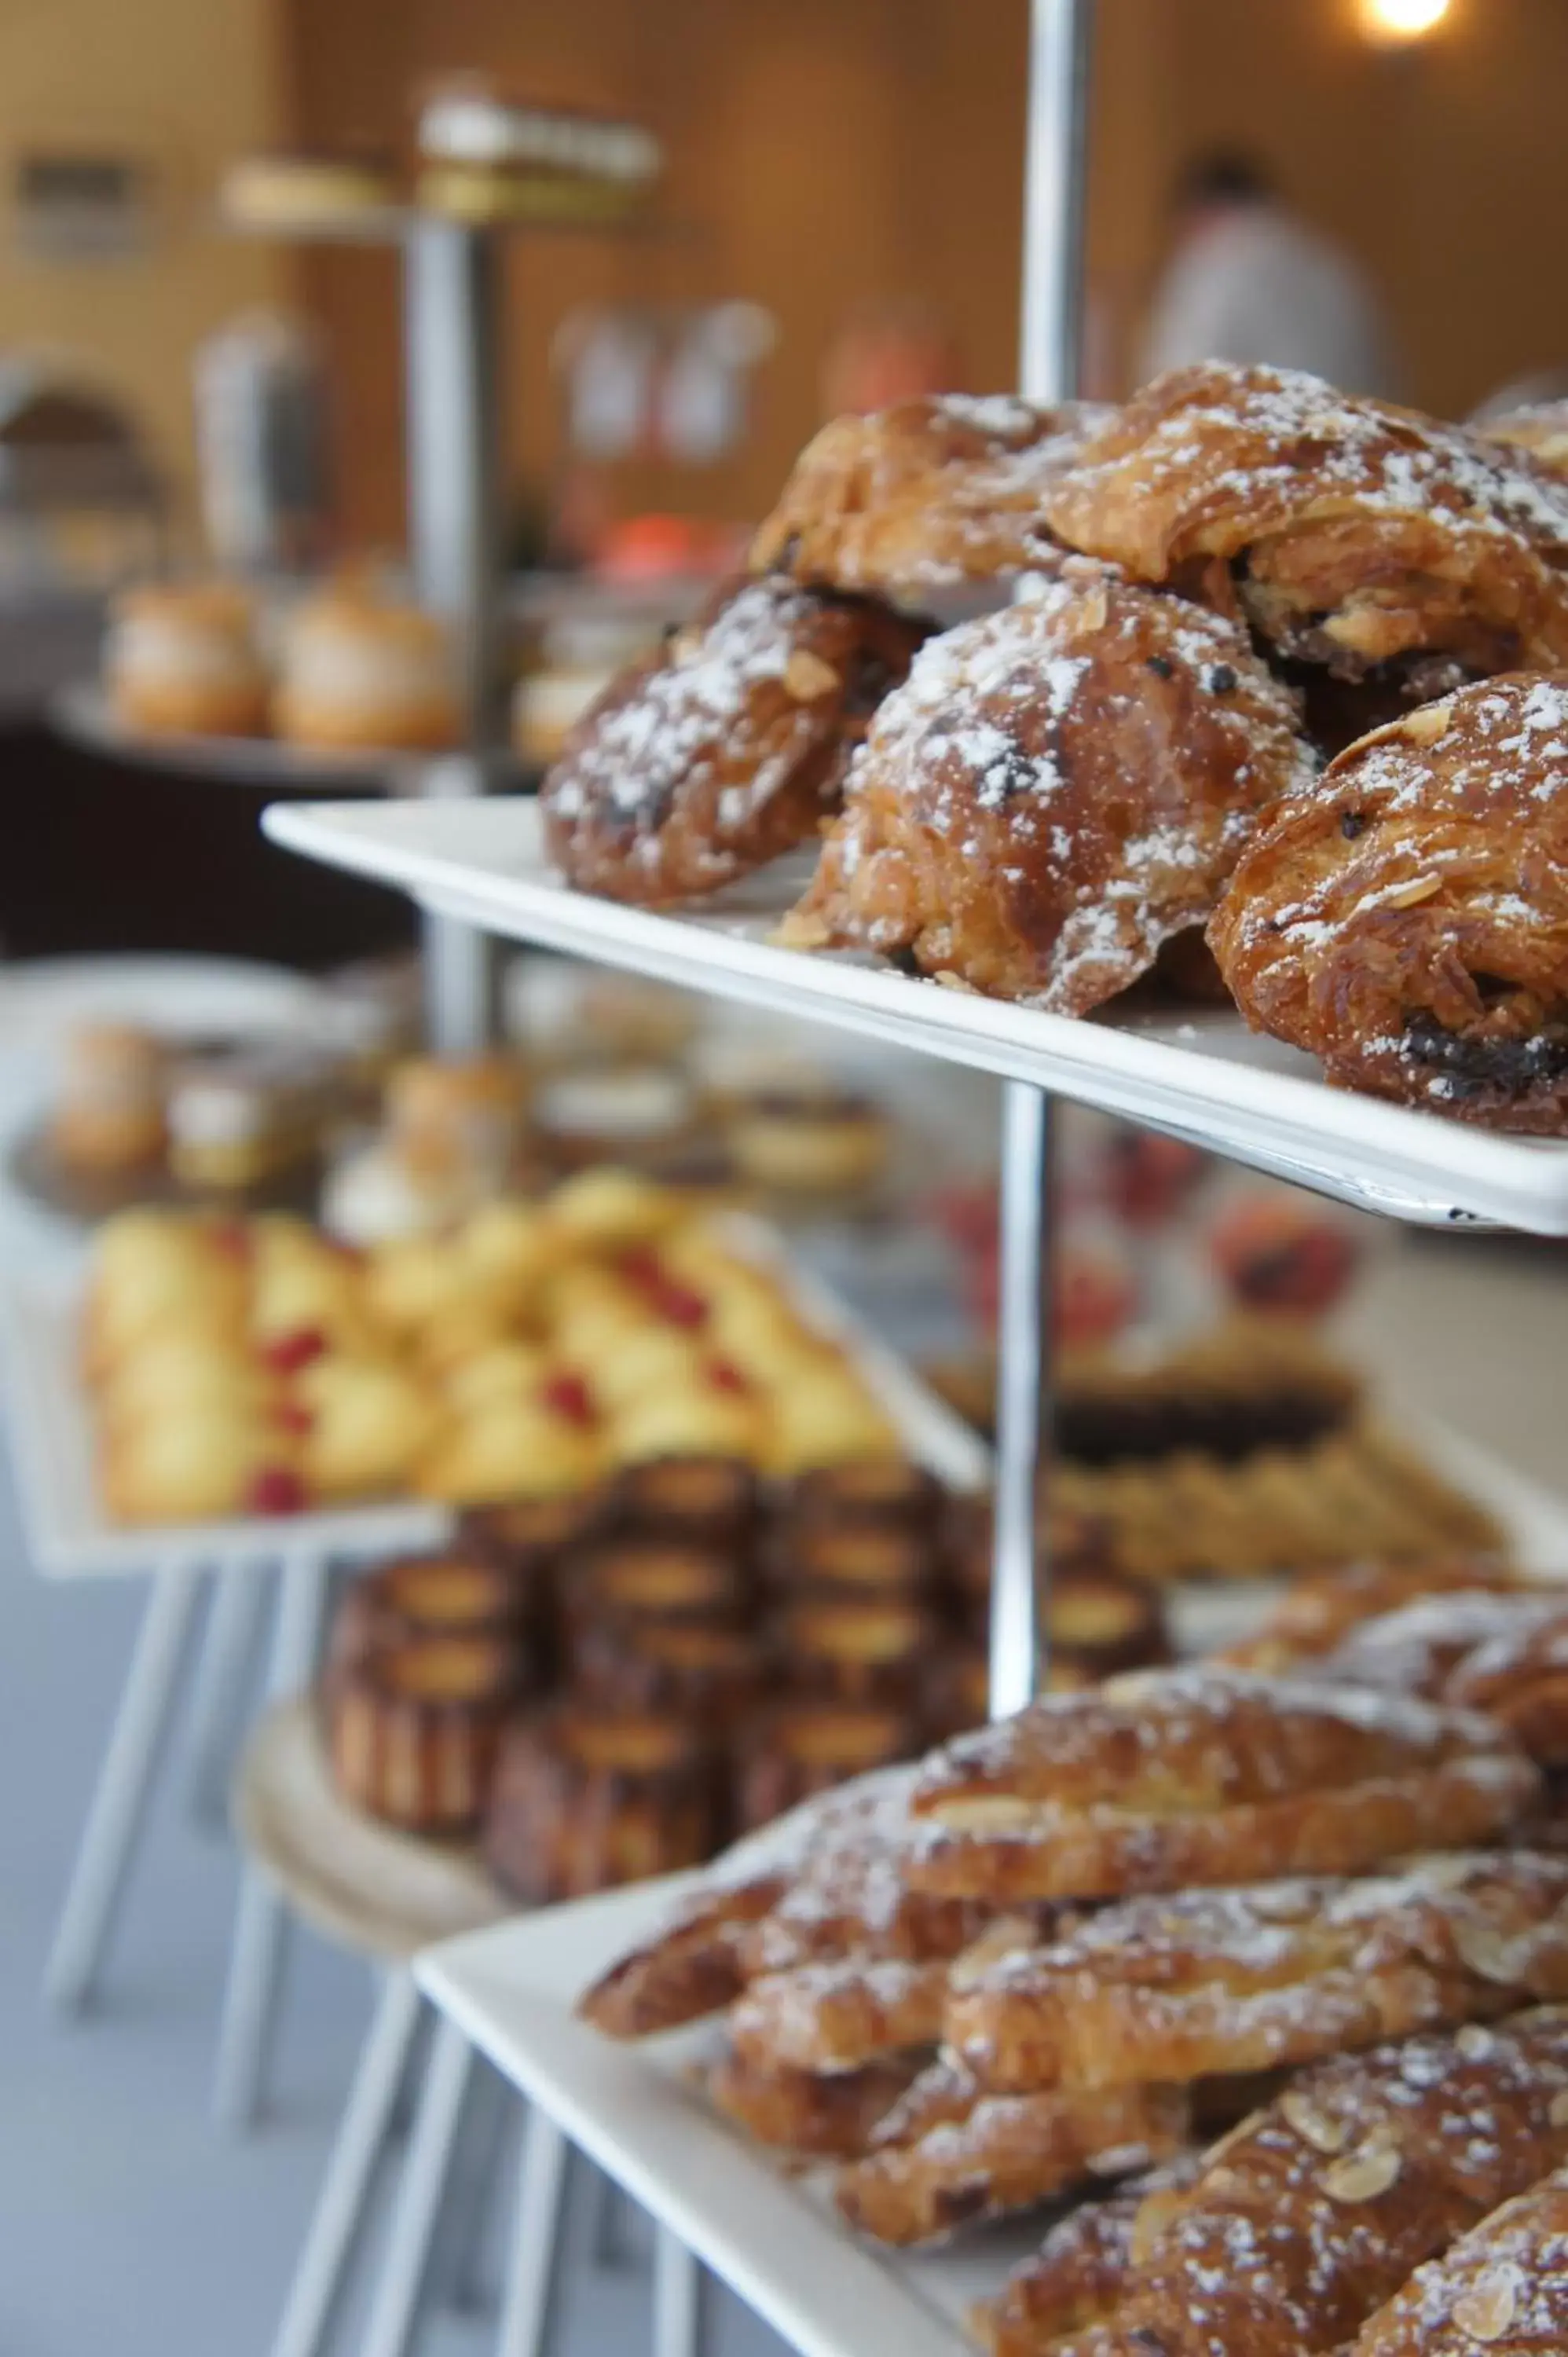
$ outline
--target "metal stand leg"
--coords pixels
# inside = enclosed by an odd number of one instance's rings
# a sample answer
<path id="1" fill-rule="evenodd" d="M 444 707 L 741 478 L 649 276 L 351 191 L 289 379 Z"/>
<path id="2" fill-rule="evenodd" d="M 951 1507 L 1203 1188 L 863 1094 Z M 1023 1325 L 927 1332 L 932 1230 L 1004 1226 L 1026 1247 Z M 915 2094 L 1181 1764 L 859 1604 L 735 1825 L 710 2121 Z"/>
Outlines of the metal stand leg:
<path id="1" fill-rule="evenodd" d="M 1031 1699 L 1046 1666 L 1039 1601 L 1048 1569 L 1038 1537 L 1037 1487 L 1043 1424 L 1049 1411 L 1048 1372 L 1049 1323 L 1046 1309 L 1049 1105 L 1045 1093 L 1029 1084 L 1014 1082 L 1004 1087 L 1002 1131 L 999 1351 L 993 1593 L 990 1629 L 990 1705 L 993 1717 L 1008 1716 Z"/>
<path id="2" fill-rule="evenodd" d="M 539 2357 L 545 2342 L 558 2282 L 562 2211 L 568 2147 L 563 2131 L 536 2105 L 528 2114 L 521 2146 L 513 2250 L 504 2310 L 496 2357 Z"/>
<path id="3" fill-rule="evenodd" d="M 604 2172 L 595 2170 L 591 2190 L 592 2206 L 591 2216 L 590 2250 L 594 2266 L 612 2270 L 635 2265 L 639 2256 L 630 2229 L 638 2211 L 622 2187 Z"/>
<path id="4" fill-rule="evenodd" d="M 220 2039 L 214 2100 L 215 2115 L 221 2126 L 237 2133 L 247 2132 L 256 2118 L 285 1960 L 289 1919 L 280 1895 L 258 1866 L 247 1865 L 243 1875 Z M 303 1555 L 285 1558 L 268 1684 L 269 1697 L 281 1701 L 306 1686 L 315 1669 L 328 1586 L 328 1565 L 319 1556 Z"/>
<path id="5" fill-rule="evenodd" d="M 79 2013 L 92 1991 L 150 1794 L 204 1575 L 194 1567 L 156 1575 L 45 1975 L 45 1996 L 61 2013 Z"/>
<path id="6" fill-rule="evenodd" d="M 377 2162 L 387 2143 L 393 2107 L 418 2025 L 422 2000 L 411 1975 L 403 1969 L 388 1974 L 363 2050 L 272 2352 L 272 2357 L 315 2357 L 325 2338 L 364 2215 Z"/>
<path id="7" fill-rule="evenodd" d="M 653 2357 L 697 2357 L 701 2341 L 702 2267 L 694 2254 L 668 2228 L 660 2228 L 655 2241 Z"/>
<path id="8" fill-rule="evenodd" d="M 519 2107 L 513 2089 L 482 2062 L 470 2096 L 430 2272 L 434 2300 L 468 2315 L 481 2311 L 487 2306 L 486 2261 L 508 2146 L 517 2131 Z"/>
<path id="9" fill-rule="evenodd" d="M 386 2260 L 362 2346 L 362 2357 L 404 2357 L 414 2324 L 430 2248 L 458 2133 L 475 2052 L 456 2025 L 443 2019 L 436 2031 L 402 2183 L 390 2227 Z"/>
<path id="10" fill-rule="evenodd" d="M 239 1566 L 219 1574 L 197 1672 L 188 1746 L 188 1803 L 193 1818 L 207 1827 L 226 1826 L 230 1780 L 237 1733 L 242 1719 L 248 1678 L 262 1618 L 269 1600 L 269 1583 L 251 1566 Z"/>

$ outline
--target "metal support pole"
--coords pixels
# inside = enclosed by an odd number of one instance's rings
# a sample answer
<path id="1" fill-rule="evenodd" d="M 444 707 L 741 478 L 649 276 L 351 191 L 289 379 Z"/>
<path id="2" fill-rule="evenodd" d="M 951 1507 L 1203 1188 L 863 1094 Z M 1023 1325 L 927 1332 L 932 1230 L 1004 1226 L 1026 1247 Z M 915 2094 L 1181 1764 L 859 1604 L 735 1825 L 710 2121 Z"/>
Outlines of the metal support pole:
<path id="1" fill-rule="evenodd" d="M 404 244 L 405 368 L 411 548 L 417 587 L 424 602 L 450 619 L 456 632 L 462 672 L 467 758 L 431 764 L 424 791 L 439 797 L 486 791 L 485 757 L 500 742 L 503 719 L 500 506 L 497 390 L 499 361 L 499 252 L 496 238 L 486 231 L 425 216 L 411 227 Z M 493 1032 L 490 943 L 478 930 L 446 918 L 425 919 L 426 1027 L 433 1047 L 447 1054 L 482 1048 Z"/>
<path id="2" fill-rule="evenodd" d="M 1048 1280 L 1049 1098 L 1034 1085 L 1010 1081 L 1003 1096 L 995 1498 L 988 1698 L 993 1717 L 1009 1716 L 1032 1698 L 1048 1651 L 1038 1605 L 1039 1586 L 1048 1572 L 1036 1505 L 1044 1430 L 1050 1414 Z"/>
<path id="3" fill-rule="evenodd" d="M 1049 1572 L 1038 1497 L 1044 1436 L 1050 1414 L 1048 1280 L 1050 1162 L 1048 1100 L 1032 1084 L 1009 1081 L 1004 1088 L 1001 1165 L 999 1369 L 989 1697 L 993 1717 L 1006 1716 L 1029 1701 L 1047 1665 L 1042 1609 Z M 1032 0 L 1026 141 L 1024 259 L 1020 312 L 1020 389 L 1026 398 L 1047 404 L 1071 397 L 1079 382 L 1087 114 L 1093 16 L 1092 0 Z"/>

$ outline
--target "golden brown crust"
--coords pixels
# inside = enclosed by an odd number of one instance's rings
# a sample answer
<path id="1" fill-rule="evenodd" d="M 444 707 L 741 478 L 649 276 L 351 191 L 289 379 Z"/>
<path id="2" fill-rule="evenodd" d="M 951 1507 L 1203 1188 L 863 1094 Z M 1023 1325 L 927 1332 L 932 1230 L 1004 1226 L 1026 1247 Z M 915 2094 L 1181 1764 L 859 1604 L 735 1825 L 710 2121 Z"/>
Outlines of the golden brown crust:
<path id="1" fill-rule="evenodd" d="M 1483 439 L 1528 454 L 1533 463 L 1558 477 L 1568 473 L 1568 403 L 1561 400 L 1528 405 L 1494 418 L 1474 429 Z"/>
<path id="2" fill-rule="evenodd" d="M 1181 2155 L 1109 2200 L 1083 2203 L 1047 2232 L 1038 2253 L 1014 2271 L 1000 2295 L 978 2308 L 973 2318 L 976 2333 L 994 2357 L 1039 2357 L 1069 2334 L 1079 2334 L 1110 2319 L 1127 2294 L 1140 2250 L 1148 2245 L 1162 2212 L 1201 2174 L 1203 2157 L 1197 2152 Z"/>
<path id="3" fill-rule="evenodd" d="M 1045 409 L 1006 394 L 978 398 L 949 394 L 911 399 L 882 412 L 839 417 L 822 429 L 800 456 L 777 506 L 755 536 L 750 559 L 754 571 L 779 567 L 800 580 L 890 595 L 991 579 L 1050 562 L 1055 549 L 1040 516 L 1044 487 L 1111 413 L 1076 403 Z"/>
<path id="4" fill-rule="evenodd" d="M 736 1814 L 743 1828 L 761 1827 L 782 1813 L 860 1775 L 908 1760 L 918 1747 L 916 1721 L 902 1706 L 831 1696 L 784 1703 L 764 1717 L 748 1734 L 739 1769 Z"/>
<path id="5" fill-rule="evenodd" d="M 1343 395 L 1316 379 L 1289 371 L 1211 362 L 1164 375 L 1141 392 L 1047 490 L 1046 517 L 1062 540 L 1155 583 L 1185 578 L 1240 611 L 1278 652 L 1355 681 L 1386 667 L 1455 665 L 1454 678 L 1568 662 L 1568 581 L 1559 568 L 1568 536 L 1568 490 L 1530 462 L 1466 431 L 1373 401 Z"/>
<path id="6" fill-rule="evenodd" d="M 528 1597 L 522 1586 L 492 1565 L 456 1554 L 446 1556 L 410 1557 L 381 1566 L 353 1581 L 344 1593 L 334 1616 L 328 1655 L 328 1675 L 375 1652 L 437 1634 L 475 1635 L 520 1643 L 527 1618 Z"/>
<path id="7" fill-rule="evenodd" d="M 483 1836 L 487 1860 L 505 1886 L 531 1903 L 548 1903 L 697 1866 L 712 1854 L 719 1833 L 718 1788 L 714 1759 L 703 1739 L 670 1718 L 638 1713 L 613 1713 L 569 1703 L 513 1720 L 502 1745 Z"/>
<path id="8" fill-rule="evenodd" d="M 322 1704 L 335 1782 L 354 1805 L 409 1830 L 440 1836 L 467 1833 L 479 1821 L 489 1802 L 499 1745 L 522 1685 L 516 1644 L 487 1634 L 426 1634 L 340 1662 L 323 1690 Z"/>
<path id="9" fill-rule="evenodd" d="M 1229 985 L 1249 1024 L 1320 1056 L 1332 1082 L 1489 1126 L 1556 1136 L 1568 1129 L 1568 972 L 1562 945 L 1568 930 L 1568 678 L 1520 674 L 1472 685 L 1349 746 L 1315 786 L 1277 809 L 1242 856 L 1208 934 Z"/>
<path id="10" fill-rule="evenodd" d="M 1515 1593 L 1522 1585 L 1519 1576 L 1493 1558 L 1463 1559 L 1406 1563 L 1362 1562 L 1337 1569 L 1303 1575 L 1291 1583 L 1254 1637 L 1229 1650 L 1222 1658 L 1232 1665 L 1276 1674 L 1330 1652 L 1360 1624 L 1380 1618 L 1419 1598 L 1459 1592 Z"/>
<path id="11" fill-rule="evenodd" d="M 612 1486 L 606 1505 L 612 1519 L 634 1530 L 709 1547 L 739 1548 L 748 1541 L 758 1508 L 756 1469 L 739 1458 L 702 1455 L 659 1458 L 622 1469 Z"/>
<path id="12" fill-rule="evenodd" d="M 1481 1718 L 1369 1691 L 1289 1684 L 1209 1666 L 1136 1674 L 1092 1693 L 1047 1697 L 1014 1717 L 958 1738 L 929 1757 L 916 1781 L 910 1809 L 927 1836 L 905 1867 L 914 1887 L 1007 1905 L 1018 1899 L 1080 1898 L 1252 1881 L 1284 1873 L 1353 1873 L 1436 1843 L 1481 1843 L 1501 1831 L 1538 1797 L 1539 1775 L 1506 1738 Z"/>
<path id="13" fill-rule="evenodd" d="M 953 1973 L 940 2034 L 985 2085 L 1001 2090 L 1187 2081 L 1213 2074 L 1260 2072 L 1370 2046 L 1388 2037 L 1496 2017 L 1530 2000 L 1568 1997 L 1568 1861 L 1516 1853 L 1424 1858 L 1390 1877 L 1347 1882 L 1302 1881 L 1135 1900 L 1093 1914 L 1053 1941 L 984 1959 L 961 1959 Z"/>
<path id="14" fill-rule="evenodd" d="M 615 899 L 653 906 L 711 892 L 813 837 L 823 816 L 835 807 L 849 751 L 888 687 L 902 677 L 925 630 L 870 601 L 815 592 L 776 577 L 729 584 L 653 658 L 618 677 L 573 731 L 540 791 L 550 854 L 576 887 Z"/>
<path id="15" fill-rule="evenodd" d="M 1031 2208 L 1088 2179 L 1130 2175 L 1178 2150 L 1187 2140 L 1189 2116 L 1182 2091 L 1155 2087 L 996 2096 L 980 2089 L 961 2066 L 946 2059 L 932 2063 L 876 2128 L 876 2151 L 840 2172 L 834 2194 L 849 2223 L 880 2242 L 898 2245 L 928 2242 L 968 2226 Z"/>
<path id="16" fill-rule="evenodd" d="M 768 1659 L 757 1638 L 746 1631 L 698 1620 L 636 1619 L 584 1625 L 574 1637 L 568 1656 L 573 1681 L 585 1697 L 614 1709 L 666 1712 L 719 1736 L 732 1734 L 763 1696 Z"/>
<path id="17" fill-rule="evenodd" d="M 877 2127 L 905 2091 L 918 2066 L 913 2061 L 881 2062 L 836 2073 L 816 2075 L 799 2070 L 760 2067 L 729 2048 L 711 2069 L 705 2083 L 715 2106 L 761 2143 L 804 2156 L 852 2160 L 869 2150 Z"/>
<path id="18" fill-rule="evenodd" d="M 1444 2257 L 1419 2267 L 1402 2291 L 1366 2324 L 1348 2357 L 1544 2357 L 1568 2347 L 1568 2171 L 1561 2171 L 1504 2205 L 1458 2242 Z"/>
<path id="19" fill-rule="evenodd" d="M 1311 1665 L 1308 1674 L 1475 1709 L 1509 1725 L 1508 1704 L 1519 1681 L 1519 1700 L 1529 1701 L 1533 1640 L 1556 1629 L 1568 1631 L 1568 1596 L 1460 1590 L 1418 1599 L 1354 1628 L 1337 1647 Z M 1471 1659 L 1480 1653 L 1498 1664 L 1501 1674 L 1496 1686 L 1488 1685 L 1496 1708 L 1462 1688 Z M 1551 1647 L 1535 1657 L 1551 1679 Z M 1534 1758 L 1536 1751 L 1512 1726 L 1515 1739 Z M 1552 1707 L 1548 1704 L 1544 1732 L 1550 1739 Z"/>
<path id="20" fill-rule="evenodd" d="M 1568 1598 L 1541 1603 L 1530 1616 L 1521 1613 L 1511 1630 L 1502 1630 L 1469 1652 L 1447 1679 L 1444 1698 L 1455 1706 L 1482 1712 L 1505 1727 L 1523 1749 L 1542 1767 L 1554 1771 L 1568 1769 Z"/>
<path id="21" fill-rule="evenodd" d="M 929 1535 L 894 1522 L 883 1523 L 867 1517 L 833 1520 L 824 1513 L 781 1529 L 769 1551 L 771 1573 L 778 1585 L 786 1589 L 806 1587 L 842 1590 L 852 1596 L 918 1596 L 931 1585 L 936 1567 L 935 1550 Z"/>
<path id="22" fill-rule="evenodd" d="M 931 640 L 877 715 L 811 886 L 779 936 L 798 947 L 855 947 L 911 955 L 918 967 L 991 995 L 1079 1016 L 1134 983 L 1168 938 L 1205 920 L 1262 810 L 1312 775 L 1292 698 L 1255 657 L 1243 630 L 1221 616 L 1074 562 L 1036 597 Z"/>
<path id="23" fill-rule="evenodd" d="M 618 1958 L 578 1999 L 576 2013 L 608 2036 L 632 2040 L 695 2020 L 725 2007 L 745 1987 L 746 1976 L 740 1961 L 739 1940 L 745 1926 L 767 1911 L 781 1892 L 782 1878 L 763 1876 L 699 1891 L 653 1939 Z"/>
<path id="24" fill-rule="evenodd" d="M 1528 2188 L 1568 2155 L 1568 2014 L 1557 2007 L 1485 2030 L 1470 2025 L 1451 2038 L 1423 2038 L 1316 2065 L 1212 2151 L 1195 2187 L 1165 2210 L 1112 2319 L 1058 2349 L 1076 2357 L 1273 2357 L 1284 2347 L 1305 2357 L 1339 2350 L 1412 2274 L 1500 2203 Z"/>
<path id="25" fill-rule="evenodd" d="M 945 1497 L 940 1482 L 925 1468 L 897 1458 L 874 1458 L 819 1468 L 801 1475 L 790 1484 L 781 1510 L 787 1529 L 826 1523 L 836 1528 L 853 1523 L 891 1524 L 929 1534 L 933 1522 L 940 1519 Z"/>

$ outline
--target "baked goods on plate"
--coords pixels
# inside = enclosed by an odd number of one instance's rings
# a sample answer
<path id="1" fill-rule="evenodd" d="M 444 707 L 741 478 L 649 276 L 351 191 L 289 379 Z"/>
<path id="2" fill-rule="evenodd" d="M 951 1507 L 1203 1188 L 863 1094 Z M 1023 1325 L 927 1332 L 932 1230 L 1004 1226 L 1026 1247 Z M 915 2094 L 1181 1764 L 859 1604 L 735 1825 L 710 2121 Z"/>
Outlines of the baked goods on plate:
<path id="1" fill-rule="evenodd" d="M 1061 539 L 1152 582 L 1181 585 L 1244 619 L 1278 661 L 1301 665 L 1303 678 L 1359 688 L 1364 717 L 1343 732 L 1352 737 L 1402 697 L 1418 703 L 1470 677 L 1568 662 L 1568 488 L 1497 443 L 1403 409 L 1339 393 L 1318 379 L 1294 371 L 1209 362 L 1161 376 L 1138 393 L 1047 490 L 1046 517 Z"/>
<path id="2" fill-rule="evenodd" d="M 1521 673 L 1466 686 L 1348 746 L 1316 785 L 1278 807 L 1246 850 L 1209 929 L 1210 944 L 1247 1021 L 1322 1058 L 1329 1081 L 1489 1126 L 1553 1136 L 1568 1133 L 1568 971 L 1562 944 L 1568 921 L 1568 679 Z"/>
<path id="3" fill-rule="evenodd" d="M 134 1171 L 157 1166 L 166 1148 L 165 1090 L 167 1077 L 168 1047 L 157 1035 L 130 1024 L 100 1022 L 74 1027 L 64 1042 L 57 1096 L 49 1116 L 48 1141 L 55 1158 L 65 1168 L 91 1173 Z"/>
<path id="4" fill-rule="evenodd" d="M 815 836 L 821 819 L 836 807 L 847 759 L 888 689 L 903 677 L 925 629 L 875 602 L 811 590 L 772 576 L 725 585 L 693 621 L 676 630 L 658 657 L 622 674 L 580 722 L 540 791 L 549 852 L 573 883 L 611 899 L 655 906 L 714 890 Z"/>
<path id="5" fill-rule="evenodd" d="M 522 1684 L 516 1646 L 502 1635 L 451 1631 L 375 1647 L 339 1663 L 322 1697 L 334 1776 L 339 1789 L 367 1813 L 413 1831 L 449 1836 L 471 1832 L 483 1812 L 504 1727 L 515 1710 Z"/>
<path id="6" fill-rule="evenodd" d="M 700 1731 L 669 1717 L 567 1701 L 513 1721 L 502 1745 L 483 1837 L 486 1857 L 499 1880 L 524 1900 L 542 1904 L 697 1865 L 713 1852 L 719 1830 L 719 1783 L 714 1753 Z"/>
<path id="7" fill-rule="evenodd" d="M 1266 672 L 1238 622 L 1078 560 L 1025 600 L 931 640 L 876 716 L 812 883 L 779 938 L 800 948 L 855 947 L 909 957 L 919 971 L 1057 1013 L 1082 1015 L 1128 987 L 1152 966 L 1163 942 L 1205 922 L 1264 809 L 1306 783 L 1313 770 L 1291 694 Z"/>
<path id="8" fill-rule="evenodd" d="M 1073 459 L 1085 436 L 1110 415 L 1081 403 L 1044 408 L 1012 395 L 945 394 L 912 399 L 871 414 L 839 416 L 822 429 L 799 457 L 777 505 L 754 539 L 750 562 L 758 572 L 779 567 L 802 581 L 894 597 L 998 579 L 1050 562 L 1057 551 L 1041 515 L 1045 484 Z"/>
<path id="9" fill-rule="evenodd" d="M 1418 2268 L 1403 2289 L 1364 2325 L 1348 2357 L 1477 2357 L 1477 2352 L 1491 2352 L 1494 2357 L 1543 2357 L 1568 2345 L 1568 2170 L 1561 2169 L 1491 2213 L 1444 2255 Z"/>
<path id="10" fill-rule="evenodd" d="M 909 1802 L 923 1839 L 906 1868 L 914 1887 L 1004 1905 L 1015 1900 L 1107 1897 L 1128 1891 L 1255 1880 L 1285 1872 L 1360 1872 L 1434 1843 L 1478 1843 L 1497 1834 L 1529 1805 L 1539 1787 L 1535 1770 L 1487 1720 L 1391 1695 L 1272 1680 L 1245 1672 L 1201 1666 L 1133 1674 L 1093 1693 L 1047 1697 L 1013 1717 L 957 1738 L 927 1759 Z"/>

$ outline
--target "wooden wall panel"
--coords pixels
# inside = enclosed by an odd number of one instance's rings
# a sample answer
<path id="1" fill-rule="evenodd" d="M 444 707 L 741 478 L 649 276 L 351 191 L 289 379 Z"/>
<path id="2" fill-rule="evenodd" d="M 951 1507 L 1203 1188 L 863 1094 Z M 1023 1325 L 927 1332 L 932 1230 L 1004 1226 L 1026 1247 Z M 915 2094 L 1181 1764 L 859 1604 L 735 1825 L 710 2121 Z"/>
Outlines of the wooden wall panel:
<path id="1" fill-rule="evenodd" d="M 278 0 L 289 16 L 296 118 L 309 134 L 406 135 L 409 94 L 424 76 L 477 64 L 542 97 L 629 109 L 660 129 L 671 156 L 666 210 L 680 233 L 655 245 L 556 236 L 517 241 L 508 268 L 512 466 L 536 484 L 549 480 L 561 439 L 547 348 L 557 323 L 575 304 L 639 294 L 668 302 L 751 296 L 779 312 L 784 340 L 758 382 L 754 435 L 737 461 L 700 474 L 628 466 L 615 486 L 626 504 L 682 502 L 717 516 L 757 511 L 816 417 L 820 353 L 845 313 L 869 296 L 922 297 L 951 325 L 968 382 L 983 388 L 1010 380 L 1015 361 L 1026 0 Z M 1561 0 L 1457 0 L 1444 35 L 1414 55 L 1374 56 L 1357 34 L 1352 0 L 1101 0 L 1090 251 L 1102 363 L 1124 366 L 1164 245 L 1165 190 L 1184 156 L 1218 140 L 1257 148 L 1314 220 L 1359 250 L 1390 297 L 1413 399 L 1459 410 L 1512 371 L 1568 357 L 1568 325 L 1547 263 L 1568 223 L 1568 163 L 1556 118 L 1568 75 L 1568 6 Z M 314 261 L 308 283 L 341 354 L 351 511 L 360 528 L 384 536 L 398 528 L 400 454 L 395 285 L 382 264 L 360 256 Z"/>

